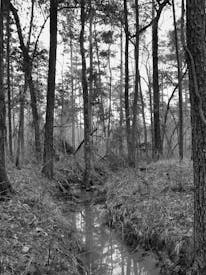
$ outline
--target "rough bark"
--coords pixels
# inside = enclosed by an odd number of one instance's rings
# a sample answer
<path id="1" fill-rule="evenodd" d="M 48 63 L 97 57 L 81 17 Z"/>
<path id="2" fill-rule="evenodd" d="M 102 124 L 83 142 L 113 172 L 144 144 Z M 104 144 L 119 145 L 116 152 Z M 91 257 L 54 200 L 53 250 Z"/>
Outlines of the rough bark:
<path id="1" fill-rule="evenodd" d="M 54 115 L 55 93 L 55 86 L 56 66 L 56 62 L 57 40 L 57 14 L 58 0 L 50 0 L 50 38 L 49 61 L 48 81 L 47 86 L 47 95 L 46 118 L 45 130 L 44 143 L 44 147 L 43 166 L 42 173 L 49 178 L 53 178 L 53 158 L 54 154 L 53 141 L 53 137 Z"/>
<path id="2" fill-rule="evenodd" d="M 85 53 L 84 42 L 85 24 L 86 20 L 85 5 L 85 0 L 81 0 L 81 22 L 80 43 L 80 50 L 82 62 L 82 80 L 83 98 L 83 102 L 84 122 L 84 141 L 85 139 L 84 146 L 84 159 L 85 163 L 84 180 L 84 184 L 86 188 L 89 188 L 90 184 L 91 164 L 91 151 L 90 130 L 90 122 L 89 109 L 90 111 L 89 104 L 89 100 L 88 85 L 86 73 L 87 70 L 86 65 Z"/>
<path id="3" fill-rule="evenodd" d="M 158 7 L 155 8 L 155 0 L 153 0 L 153 18 L 154 16 L 152 27 L 152 48 L 153 70 L 153 105 L 154 119 L 153 117 L 154 124 L 153 129 L 154 127 L 154 142 L 153 155 L 155 159 L 158 159 L 162 154 L 163 149 L 162 146 L 161 136 L 160 117 L 160 100 L 159 79 L 158 58 L 158 25 L 161 14 L 163 9 L 169 1 L 167 0 L 163 1 L 160 4 L 158 0 Z M 156 14 L 154 14 L 155 12 L 156 10 Z"/>
<path id="4" fill-rule="evenodd" d="M 73 65 L 73 41 L 71 36 L 70 39 L 70 54 L 71 70 L 71 92 L 72 108 L 72 147 L 75 148 L 75 103 L 74 86 L 74 79 L 73 72 L 74 74 Z"/>
<path id="5" fill-rule="evenodd" d="M 21 89 L 20 94 L 20 103 L 19 120 L 19 128 L 18 133 L 17 148 L 15 164 L 18 169 L 22 168 L 21 167 L 21 165 L 24 159 L 24 116 L 25 98 L 26 93 L 27 89 L 27 85 L 26 78 L 25 76 L 24 90 L 22 91 Z"/>
<path id="6" fill-rule="evenodd" d="M 186 8 L 187 12 L 186 16 L 187 20 L 187 32 L 186 30 L 187 38 L 187 48 L 185 48 L 187 55 L 187 60 L 189 68 L 189 86 L 191 106 L 192 145 L 192 152 L 194 175 L 194 233 L 195 255 L 195 264 L 198 269 L 198 274 L 206 274 L 202 271 L 206 266 L 206 220 L 205 202 L 206 200 L 206 122 L 205 118 L 206 110 L 206 54 L 205 31 L 205 24 L 206 20 L 205 9 L 205 1 L 199 0 L 194 1 L 190 0 L 186 0 L 187 5 Z"/>
<path id="7" fill-rule="evenodd" d="M 132 126 L 131 145 L 131 154 L 132 152 L 131 159 L 131 163 L 130 165 L 134 167 L 136 166 L 136 156 L 137 138 L 136 136 L 137 132 L 137 107 L 139 92 L 139 47 L 139 11 L 138 0 L 135 0 L 135 8 L 136 18 L 135 22 L 136 28 L 136 32 L 135 51 L 135 87 L 133 105 L 133 117 Z"/>
<path id="8" fill-rule="evenodd" d="M 10 3 L 10 9 L 14 17 L 17 29 L 20 45 L 21 51 L 22 49 L 23 58 L 23 62 L 24 70 L 29 87 L 31 99 L 31 105 L 33 120 L 34 129 L 35 133 L 35 147 L 36 155 L 37 159 L 40 159 L 41 155 L 41 148 L 40 135 L 39 122 L 39 118 L 37 106 L 37 98 L 32 76 L 32 60 L 29 55 L 29 50 L 26 46 L 24 42 L 19 18 L 17 11 L 14 6 Z"/>
<path id="9" fill-rule="evenodd" d="M 132 164 L 131 155 L 131 138 L 130 119 L 130 115 L 129 96 L 129 38 L 128 19 L 128 13 L 127 0 L 124 0 L 124 19 L 125 29 L 124 27 L 125 33 L 125 110 L 126 128 L 127 146 L 128 158 L 128 160 L 129 166 L 131 162 Z"/>
<path id="10" fill-rule="evenodd" d="M 119 154 L 122 155 L 123 153 L 123 34 L 122 25 L 121 27 L 120 44 L 120 96 L 119 94 L 120 100 L 120 115 L 119 113 L 120 121 L 119 119 L 120 127 L 119 146 Z"/>
<path id="11" fill-rule="evenodd" d="M 3 83 L 3 5 L 1 1 L 0 3 L 0 200 L 4 199 L 13 191 L 7 175 L 6 167 L 5 162 L 5 146 L 6 126 L 6 116 L 5 99 Z"/>
<path id="12" fill-rule="evenodd" d="M 176 16 L 174 0 L 172 0 L 173 16 L 174 27 L 175 37 L 175 42 L 176 58 L 177 62 L 178 78 L 178 82 L 179 100 L 179 133 L 178 137 L 179 151 L 179 159 L 182 160 L 183 158 L 183 108 L 182 89 L 182 65 L 181 58 L 179 52 L 180 51 L 179 42 L 177 31 Z"/>
<path id="13" fill-rule="evenodd" d="M 10 35 L 11 37 L 10 30 L 10 11 L 8 7 L 7 12 L 7 31 L 6 29 L 7 35 L 7 42 L 6 46 L 7 50 L 7 87 L 8 107 L 8 131 L 9 143 L 8 141 L 9 146 L 9 150 L 10 158 L 13 159 L 13 149 L 12 132 L 12 127 L 11 110 L 11 92 L 10 75 Z"/>

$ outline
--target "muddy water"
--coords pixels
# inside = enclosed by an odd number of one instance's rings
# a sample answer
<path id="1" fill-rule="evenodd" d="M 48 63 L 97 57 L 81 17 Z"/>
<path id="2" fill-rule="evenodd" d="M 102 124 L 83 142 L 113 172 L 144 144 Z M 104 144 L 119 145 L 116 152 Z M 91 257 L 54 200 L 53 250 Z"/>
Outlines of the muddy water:
<path id="1" fill-rule="evenodd" d="M 79 255 L 82 263 L 82 274 L 95 275 L 160 275 L 159 270 L 157 266 L 157 262 L 153 256 L 145 251 L 139 250 L 136 252 L 129 251 L 120 239 L 119 241 L 113 231 L 102 225 L 102 215 L 103 211 L 101 207 L 89 204 L 85 204 L 76 212 L 75 219 L 75 225 L 80 237 L 85 245 L 85 250 Z"/>

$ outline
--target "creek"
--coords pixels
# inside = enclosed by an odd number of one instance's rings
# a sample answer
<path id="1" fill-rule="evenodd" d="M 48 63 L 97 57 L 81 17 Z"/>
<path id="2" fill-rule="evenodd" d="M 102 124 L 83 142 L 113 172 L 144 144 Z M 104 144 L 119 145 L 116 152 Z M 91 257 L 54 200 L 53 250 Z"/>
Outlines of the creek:
<path id="1" fill-rule="evenodd" d="M 83 203 L 78 207 L 76 208 L 74 220 L 75 228 L 84 246 L 84 248 L 79 257 L 81 264 L 81 273 L 89 275 L 159 275 L 160 271 L 157 264 L 157 261 L 152 253 L 139 248 L 132 251 L 125 246 L 123 241 L 119 238 L 113 230 L 103 225 L 103 216 L 104 210 L 101 205 L 95 205 L 88 201 Z"/>

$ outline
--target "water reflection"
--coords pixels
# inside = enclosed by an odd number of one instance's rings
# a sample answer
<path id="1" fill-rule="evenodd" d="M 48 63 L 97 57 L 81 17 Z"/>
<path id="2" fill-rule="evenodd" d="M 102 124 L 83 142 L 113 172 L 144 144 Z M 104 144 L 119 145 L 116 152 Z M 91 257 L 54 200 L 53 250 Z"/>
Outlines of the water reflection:
<path id="1" fill-rule="evenodd" d="M 125 246 L 119 241 L 115 237 L 114 233 L 110 230 L 101 225 L 101 208 L 87 204 L 85 204 L 81 212 L 76 213 L 76 227 L 81 236 L 82 240 L 85 245 L 85 249 L 80 256 L 82 261 L 83 265 L 81 269 L 81 274 L 94 275 L 158 275 L 159 271 L 155 264 L 155 260 L 149 255 L 145 255 L 142 250 L 137 253 L 129 253 Z"/>

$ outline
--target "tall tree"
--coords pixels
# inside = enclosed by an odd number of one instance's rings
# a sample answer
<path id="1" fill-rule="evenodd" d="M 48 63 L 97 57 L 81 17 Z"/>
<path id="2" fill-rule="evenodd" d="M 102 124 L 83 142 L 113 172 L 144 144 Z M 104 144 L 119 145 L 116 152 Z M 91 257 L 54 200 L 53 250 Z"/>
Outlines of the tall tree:
<path id="1" fill-rule="evenodd" d="M 87 72 L 85 53 L 84 42 L 85 27 L 86 19 L 85 4 L 85 0 L 81 0 L 81 16 L 80 14 L 81 19 L 81 23 L 80 42 L 80 48 L 82 63 L 82 80 L 83 98 L 83 102 L 84 122 L 84 158 L 85 164 L 84 179 L 84 183 L 87 189 L 87 186 L 88 188 L 90 183 L 91 165 L 91 148 L 90 133 L 91 129 L 90 122 L 90 118 L 89 109 L 90 111 L 89 102 L 88 84 L 86 72 Z"/>
<path id="2" fill-rule="evenodd" d="M 135 52 L 135 88 L 134 92 L 133 109 L 133 116 L 132 127 L 131 146 L 131 154 L 132 152 L 131 161 L 132 161 L 131 165 L 135 167 L 136 163 L 136 145 L 137 136 L 136 138 L 137 132 L 137 109 L 138 95 L 139 71 L 139 5 L 138 0 L 135 0 L 135 16 L 136 18 L 135 23 L 136 33 Z"/>
<path id="3" fill-rule="evenodd" d="M 47 89 L 47 95 L 46 118 L 45 131 L 44 142 L 44 146 L 43 167 L 42 171 L 47 177 L 52 178 L 53 176 L 53 157 L 54 153 L 53 142 L 53 137 L 54 115 L 55 92 L 56 61 L 57 39 L 57 14 L 58 0 L 50 0 L 50 39 L 49 62 L 48 80 Z"/>
<path id="4" fill-rule="evenodd" d="M 5 110 L 6 112 L 5 103 L 5 97 L 3 85 L 3 23 L 4 9 L 8 8 L 7 3 L 0 1 L 0 199 L 2 199 L 10 194 L 12 190 L 12 188 L 8 178 L 6 169 L 5 160 L 5 146 L 6 126 L 6 115 Z"/>
<path id="5" fill-rule="evenodd" d="M 195 265 L 198 269 L 197 274 L 205 274 L 204 267 L 206 270 L 206 213 L 205 209 L 206 193 L 206 115 L 206 70 L 205 72 L 206 64 L 206 43 L 205 39 L 206 5 L 205 1 L 199 0 L 186 0 L 186 9 L 187 13 L 186 15 L 187 21 L 186 25 L 187 45 L 185 49 L 187 53 L 187 58 L 189 70 L 189 86 L 191 105 L 192 144 L 192 151 L 194 175 L 194 233 L 195 255 Z"/>
<path id="6" fill-rule="evenodd" d="M 32 74 L 32 67 L 33 59 L 29 54 L 29 50 L 30 42 L 26 45 L 24 42 L 22 31 L 19 18 L 18 13 L 15 7 L 10 3 L 10 9 L 14 17 L 16 25 L 21 49 L 23 57 L 23 65 L 30 92 L 31 100 L 31 106 L 33 118 L 33 122 L 35 133 L 35 147 L 36 155 L 38 159 L 40 158 L 41 148 L 40 136 L 39 121 L 39 116 L 37 106 L 37 98 L 34 84 Z M 33 24 L 33 12 L 32 10 L 31 15 L 30 25 Z M 30 27 L 28 41 L 30 41 L 31 25 Z M 32 0 L 32 8 L 34 4 L 34 1 Z M 35 49 L 33 53 L 33 57 L 34 56 L 34 52 L 37 50 Z"/>
<path id="7" fill-rule="evenodd" d="M 154 125 L 154 144 L 153 153 L 155 158 L 158 159 L 162 153 L 163 148 L 162 147 L 163 145 L 161 141 L 160 117 L 160 100 L 159 79 L 158 58 L 158 25 L 160 17 L 164 7 L 169 3 L 169 0 L 160 1 L 154 0 L 152 2 L 153 17 L 152 32 L 152 48 L 153 70 L 153 105 L 154 119 L 153 117 Z"/>
<path id="8" fill-rule="evenodd" d="M 10 29 L 10 10 L 11 9 L 7 8 L 7 25 L 6 29 L 7 35 L 7 42 L 6 46 L 7 50 L 7 87 L 8 105 L 8 127 L 9 147 L 9 151 L 11 159 L 13 159 L 13 150 L 12 133 L 12 127 L 11 110 L 11 93 L 10 76 L 10 36 L 11 38 Z M 8 3 L 10 2 L 9 0 Z"/>
<path id="9" fill-rule="evenodd" d="M 182 86 L 182 64 L 180 54 L 179 40 L 177 31 L 176 14 L 175 8 L 175 4 L 174 0 L 172 0 L 173 18 L 174 25 L 175 39 L 175 45 L 177 64 L 178 76 L 178 80 L 179 98 L 179 134 L 178 138 L 179 150 L 179 157 L 181 161 L 183 158 L 183 111 Z"/>
<path id="10" fill-rule="evenodd" d="M 130 119 L 130 115 L 129 96 L 129 35 L 128 16 L 128 9 L 127 0 L 124 0 L 124 20 L 125 28 L 124 26 L 125 34 L 125 111 L 126 127 L 127 147 L 128 154 L 128 158 L 129 166 L 132 162 L 131 155 L 132 157 L 131 150 L 131 134 Z"/>

